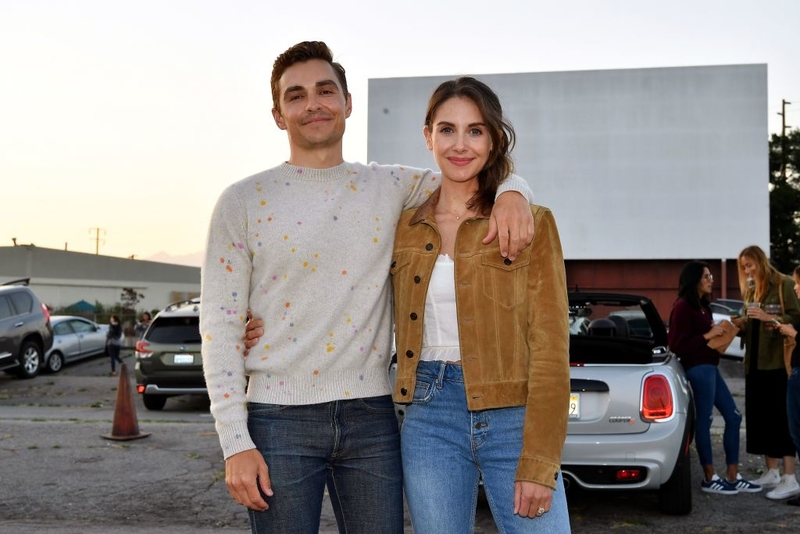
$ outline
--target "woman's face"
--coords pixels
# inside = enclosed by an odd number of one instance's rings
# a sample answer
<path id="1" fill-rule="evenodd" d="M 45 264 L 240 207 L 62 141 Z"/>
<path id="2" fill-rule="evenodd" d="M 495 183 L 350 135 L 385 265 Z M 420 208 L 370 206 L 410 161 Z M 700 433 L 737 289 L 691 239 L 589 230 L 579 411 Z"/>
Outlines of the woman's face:
<path id="1" fill-rule="evenodd" d="M 698 284 L 698 292 L 701 297 L 705 295 L 709 295 L 712 293 L 713 285 L 713 277 L 708 268 L 704 266 L 703 274 L 699 283 Z"/>
<path id="2" fill-rule="evenodd" d="M 799 300 L 800 298 L 800 275 L 794 273 L 793 277 L 795 282 L 794 289 L 795 292 Z"/>
<path id="3" fill-rule="evenodd" d="M 445 179 L 449 179 L 461 183 L 476 179 L 478 174 L 486 165 L 492 146 L 489 130 L 477 105 L 471 99 L 454 97 L 447 100 L 440 105 L 432 118 L 430 128 L 425 125 L 424 132 L 426 143 Z"/>
<path id="4" fill-rule="evenodd" d="M 753 259 L 748 256 L 742 256 L 740 260 L 741 268 L 744 272 L 747 277 L 750 278 L 756 279 L 759 272 L 758 266 Z"/>

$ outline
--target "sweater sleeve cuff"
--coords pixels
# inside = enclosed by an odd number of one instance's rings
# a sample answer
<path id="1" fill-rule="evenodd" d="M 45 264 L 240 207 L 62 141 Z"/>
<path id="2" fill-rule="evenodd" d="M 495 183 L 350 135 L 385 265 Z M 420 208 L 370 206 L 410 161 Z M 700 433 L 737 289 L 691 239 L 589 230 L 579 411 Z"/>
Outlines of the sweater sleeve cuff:
<path id="1" fill-rule="evenodd" d="M 256 447 L 250 436 L 246 421 L 243 421 L 224 426 L 217 424 L 217 432 L 219 437 L 223 455 L 226 460 L 230 457 L 246 450 L 255 449 Z"/>
<path id="2" fill-rule="evenodd" d="M 516 174 L 512 174 L 499 185 L 495 196 L 495 200 L 503 193 L 510 191 L 518 192 L 524 196 L 530 204 L 534 203 L 534 197 L 533 192 L 526 180 Z"/>

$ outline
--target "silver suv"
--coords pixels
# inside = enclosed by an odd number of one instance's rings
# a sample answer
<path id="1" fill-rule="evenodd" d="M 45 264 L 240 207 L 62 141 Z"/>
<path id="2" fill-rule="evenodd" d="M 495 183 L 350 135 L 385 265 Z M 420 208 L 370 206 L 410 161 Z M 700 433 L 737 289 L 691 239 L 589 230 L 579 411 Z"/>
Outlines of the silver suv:
<path id="1" fill-rule="evenodd" d="M 16 375 L 21 378 L 33 378 L 40 372 L 45 352 L 49 350 L 53 343 L 53 331 L 50 321 L 50 312 L 28 286 L 29 279 L 20 279 L 0 285 L 0 369 Z"/>
<path id="2" fill-rule="evenodd" d="M 156 316 L 140 341 L 136 343 L 135 358 L 135 373 L 137 392 L 143 395 L 143 403 L 148 410 L 160 410 L 164 408 L 167 398 L 178 395 L 191 394 L 208 395 L 202 368 L 201 347 L 199 323 L 200 299 L 196 298 L 171 304 Z"/>

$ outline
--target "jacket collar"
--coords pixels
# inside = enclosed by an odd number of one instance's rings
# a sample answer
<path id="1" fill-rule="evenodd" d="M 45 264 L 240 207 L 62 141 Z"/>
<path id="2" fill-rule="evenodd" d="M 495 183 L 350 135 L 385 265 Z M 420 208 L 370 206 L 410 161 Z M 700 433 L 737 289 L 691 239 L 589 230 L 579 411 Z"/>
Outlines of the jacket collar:
<path id="1" fill-rule="evenodd" d="M 431 222 L 435 222 L 434 215 L 434 210 L 439 201 L 441 186 L 436 189 L 424 203 L 417 209 L 415 213 L 409 221 L 409 226 L 416 224 L 429 219 Z M 479 214 L 474 218 L 479 219 L 483 218 L 488 219 L 489 215 L 483 215 Z"/>

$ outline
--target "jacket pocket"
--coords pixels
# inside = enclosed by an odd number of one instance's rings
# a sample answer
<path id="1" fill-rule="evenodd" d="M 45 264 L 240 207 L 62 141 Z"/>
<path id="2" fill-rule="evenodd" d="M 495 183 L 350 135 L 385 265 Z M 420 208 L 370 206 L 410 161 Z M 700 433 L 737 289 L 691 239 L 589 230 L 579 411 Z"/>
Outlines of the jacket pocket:
<path id="1" fill-rule="evenodd" d="M 480 282 L 482 286 L 484 296 L 504 307 L 509 308 L 519 305 L 526 299 L 527 269 L 530 262 L 529 254 L 522 256 L 513 261 L 503 258 L 496 250 L 481 256 Z"/>

